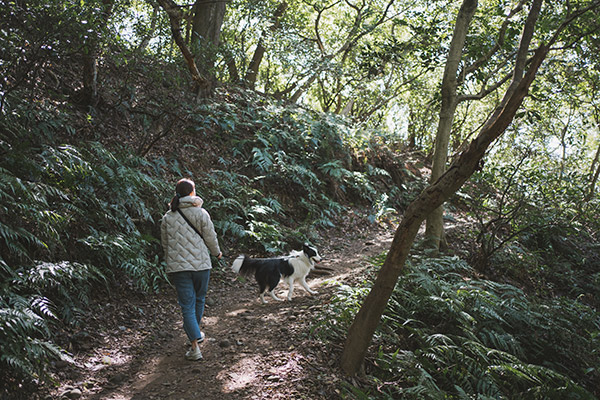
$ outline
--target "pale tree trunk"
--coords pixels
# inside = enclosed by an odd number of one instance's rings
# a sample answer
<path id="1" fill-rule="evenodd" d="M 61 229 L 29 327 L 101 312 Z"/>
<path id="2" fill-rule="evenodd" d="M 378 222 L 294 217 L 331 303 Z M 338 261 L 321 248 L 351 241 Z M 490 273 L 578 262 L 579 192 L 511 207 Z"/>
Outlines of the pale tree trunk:
<path id="1" fill-rule="evenodd" d="M 597 183 L 600 175 L 600 144 L 594 158 L 590 171 L 592 175 L 592 179 L 589 186 L 588 191 L 586 198 L 586 202 L 592 199 L 595 192 Z"/>
<path id="2" fill-rule="evenodd" d="M 525 64 L 526 57 L 542 0 L 534 0 L 526 23 L 521 41 L 512 82 L 499 106 L 466 150 L 458 157 L 444 174 L 427 188 L 409 205 L 397 230 L 385 261 L 378 274 L 374 284 L 350 327 L 341 358 L 341 368 L 348 375 L 354 375 L 358 372 L 366 354 L 369 344 L 383 314 L 406 260 L 421 223 L 431 211 L 440 206 L 461 187 L 477 168 L 490 144 L 502 134 L 510 124 L 523 101 L 536 74 L 550 47 L 542 44 L 530 60 L 529 68 L 523 77 L 520 67 Z"/>
<path id="3" fill-rule="evenodd" d="M 258 75 L 259 68 L 263 58 L 266 50 L 264 46 L 264 42 L 263 37 L 267 33 L 263 32 L 255 50 L 253 57 L 248 67 L 247 73 L 245 78 L 246 84 L 249 88 L 254 89 Z M 273 23 L 269 29 L 273 32 L 275 31 L 281 26 L 280 19 L 287 7 L 287 3 L 284 1 L 278 6 L 273 15 Z"/>
<path id="4" fill-rule="evenodd" d="M 469 26 L 477 8 L 477 0 L 464 0 L 458 14 L 443 77 L 441 90 L 442 100 L 436 137 L 430 182 L 432 184 L 436 182 L 446 170 L 449 143 L 455 112 L 458 104 L 457 97 L 457 74 Z M 440 246 L 444 247 L 443 206 L 439 206 L 427 217 L 426 230 L 426 239 L 427 247 L 438 250 Z"/>
<path id="5" fill-rule="evenodd" d="M 588 202 L 591 200 L 595 192 L 597 183 L 600 175 L 600 144 L 596 151 L 594 159 L 590 168 L 590 173 L 592 177 L 585 200 Z M 596 124 L 596 128 L 600 130 L 600 111 L 597 107 L 593 113 Z"/>
<path id="6" fill-rule="evenodd" d="M 310 76 L 292 96 L 291 96 L 289 101 L 292 103 L 296 103 L 305 92 L 310 88 L 324 68 L 320 67 L 317 71 Z"/>
<path id="7" fill-rule="evenodd" d="M 408 148 L 412 150 L 416 148 L 416 140 L 417 130 L 415 127 L 415 119 L 416 121 L 415 112 L 412 106 L 410 106 L 408 112 L 408 128 L 407 126 L 408 136 L 407 140 L 408 144 Z"/>
<path id="8" fill-rule="evenodd" d="M 82 58 L 83 70 L 83 79 L 82 104 L 88 106 L 95 107 L 98 102 L 97 59 L 98 55 L 95 49 L 88 49 L 89 53 L 84 55 Z"/>
<path id="9" fill-rule="evenodd" d="M 352 108 L 354 105 L 354 99 L 349 99 L 344 108 L 341 110 L 340 115 L 345 116 L 349 116 L 352 110 Z"/>
<path id="10" fill-rule="evenodd" d="M 81 57 L 82 67 L 82 80 L 83 86 L 82 93 L 82 104 L 89 106 L 95 107 L 98 102 L 98 59 L 100 51 L 100 36 L 92 34 L 90 38 L 85 45 L 85 54 Z M 107 24 L 111 14 L 114 0 L 103 0 L 101 14 L 102 12 L 103 22 Z"/>
<path id="11" fill-rule="evenodd" d="M 562 130 L 561 129 L 560 139 L 562 151 L 561 158 L 559 177 L 561 179 L 563 178 L 567 155 L 567 147 L 566 138 L 571 122 L 572 115 L 574 111 L 571 107 L 569 113 L 568 118 L 566 123 Z"/>
<path id="12" fill-rule="evenodd" d="M 155 34 L 156 26 L 158 19 L 158 12 L 157 8 L 158 6 L 155 2 L 150 2 L 153 8 L 152 13 L 150 18 L 151 22 L 150 28 L 148 33 L 144 36 L 137 47 L 137 51 L 141 53 L 145 51 L 154 35 Z"/>

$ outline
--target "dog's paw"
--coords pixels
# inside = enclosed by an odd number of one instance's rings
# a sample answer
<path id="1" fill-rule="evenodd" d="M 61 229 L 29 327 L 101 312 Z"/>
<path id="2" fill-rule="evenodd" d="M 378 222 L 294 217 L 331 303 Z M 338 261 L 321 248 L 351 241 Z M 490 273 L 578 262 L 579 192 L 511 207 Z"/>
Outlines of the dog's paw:
<path id="1" fill-rule="evenodd" d="M 271 293 L 271 296 L 274 300 L 279 301 L 283 301 L 285 300 L 279 297 L 273 293 Z"/>

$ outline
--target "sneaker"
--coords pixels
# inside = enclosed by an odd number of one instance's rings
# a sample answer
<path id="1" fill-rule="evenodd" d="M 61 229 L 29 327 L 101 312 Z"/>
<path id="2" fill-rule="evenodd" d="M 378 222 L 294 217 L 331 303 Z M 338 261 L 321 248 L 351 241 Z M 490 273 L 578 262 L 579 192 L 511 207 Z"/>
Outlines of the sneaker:
<path id="1" fill-rule="evenodd" d="M 198 343 L 202 343 L 204 341 L 205 337 L 205 336 L 204 332 L 200 332 L 200 336 L 201 335 L 197 340 Z"/>
<path id="2" fill-rule="evenodd" d="M 186 352 L 185 357 L 187 360 L 194 361 L 199 360 L 203 358 L 202 354 L 198 346 L 194 349 L 191 349 Z"/>

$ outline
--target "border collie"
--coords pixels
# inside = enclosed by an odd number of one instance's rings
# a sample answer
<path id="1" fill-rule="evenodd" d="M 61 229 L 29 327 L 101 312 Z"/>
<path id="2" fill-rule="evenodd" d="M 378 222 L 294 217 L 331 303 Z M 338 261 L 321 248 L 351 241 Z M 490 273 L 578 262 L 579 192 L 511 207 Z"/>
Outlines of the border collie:
<path id="1" fill-rule="evenodd" d="M 274 290 L 279 283 L 281 278 L 289 285 L 288 301 L 291 301 L 294 288 L 294 281 L 298 280 L 304 288 L 311 294 L 316 294 L 317 292 L 310 289 L 306 281 L 306 277 L 316 264 L 322 260 L 318 253 L 317 248 L 304 244 L 302 251 L 292 251 L 289 256 L 272 258 L 251 258 L 242 254 L 233 261 L 232 270 L 239 274 L 249 276 L 253 272 L 259 287 L 260 298 L 263 304 L 265 303 L 264 294 L 268 291 L 272 298 L 279 301 L 285 300 L 276 296 Z"/>

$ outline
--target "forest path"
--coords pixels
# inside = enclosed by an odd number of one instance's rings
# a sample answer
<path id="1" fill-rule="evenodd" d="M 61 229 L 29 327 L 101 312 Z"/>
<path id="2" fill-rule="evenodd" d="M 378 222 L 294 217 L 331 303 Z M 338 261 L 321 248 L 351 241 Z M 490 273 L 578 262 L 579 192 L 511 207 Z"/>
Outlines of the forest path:
<path id="1" fill-rule="evenodd" d="M 207 337 L 201 348 L 204 359 L 194 362 L 185 360 L 184 355 L 188 345 L 181 324 L 181 318 L 174 291 L 155 300 L 153 319 L 161 331 L 147 329 L 147 337 L 138 345 L 125 346 L 126 340 L 105 340 L 104 352 L 113 360 L 123 359 L 128 360 L 120 365 L 116 362 L 106 368 L 99 368 L 91 382 L 91 388 L 83 390 L 82 399 L 216 399 L 325 399 L 338 398 L 342 378 L 337 367 L 339 349 L 326 348 L 318 339 L 309 336 L 314 314 L 325 304 L 329 302 L 339 283 L 351 284 L 358 279 L 368 257 L 377 255 L 390 247 L 394 229 L 384 229 L 357 219 L 349 226 L 329 231 L 328 243 L 316 243 L 323 260 L 319 265 L 329 270 L 329 274 L 323 276 L 310 274 L 306 282 L 319 294 L 311 296 L 297 283 L 292 301 L 277 302 L 267 296 L 268 304 L 261 304 L 257 294 L 258 290 L 253 278 L 242 283 L 230 268 L 214 269 L 207 300 L 211 305 L 206 308 L 202 329 Z M 279 297 L 285 297 L 288 286 L 281 282 L 276 291 Z M 101 357 L 102 350 L 96 350 L 96 358 Z M 228 263 L 236 256 L 229 254 Z M 126 328 L 127 332 L 137 330 Z"/>

